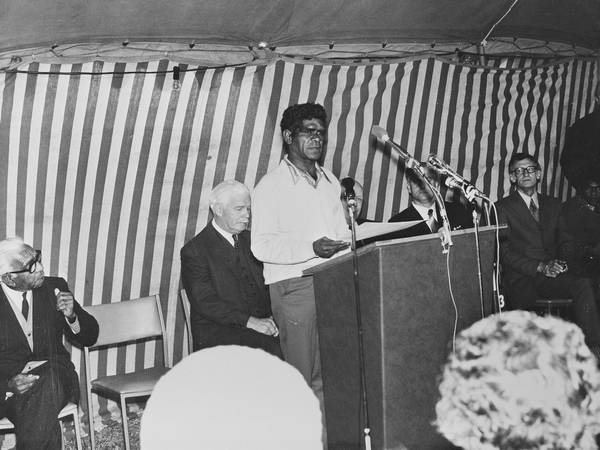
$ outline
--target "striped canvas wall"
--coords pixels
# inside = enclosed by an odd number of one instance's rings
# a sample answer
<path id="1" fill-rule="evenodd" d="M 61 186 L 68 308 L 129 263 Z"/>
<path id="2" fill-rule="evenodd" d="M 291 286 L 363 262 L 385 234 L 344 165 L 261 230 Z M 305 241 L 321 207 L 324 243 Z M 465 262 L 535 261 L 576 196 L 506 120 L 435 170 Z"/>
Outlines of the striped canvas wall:
<path id="1" fill-rule="evenodd" d="M 179 249 L 206 224 L 208 211 L 205 198 L 212 187 L 223 179 L 235 178 L 251 186 L 281 158 L 281 143 L 278 125 L 282 110 L 290 104 L 312 100 L 324 104 L 331 117 L 326 165 L 339 175 L 349 174 L 364 182 L 366 191 L 365 216 L 384 221 L 408 203 L 398 158 L 369 138 L 370 126 L 378 124 L 419 159 L 435 151 L 495 200 L 507 191 L 506 163 L 512 151 L 528 151 L 539 157 L 544 168 L 543 190 L 564 197 L 569 189 L 560 175 L 558 160 L 566 126 L 592 109 L 597 73 L 594 61 L 574 60 L 535 67 L 514 63 L 515 69 L 462 66 L 432 58 L 387 64 L 314 64 L 279 60 L 268 65 L 215 69 L 182 66 L 180 89 L 174 89 L 170 72 L 174 63 L 166 60 L 135 64 L 102 62 L 54 65 L 35 63 L 0 77 L 0 237 L 18 235 L 42 250 L 47 273 L 66 277 L 78 301 L 90 306 L 159 292 L 162 300 L 175 363 L 187 352 L 182 317 L 178 301 L 180 282 Z M 149 344 L 131 346 L 124 352 L 109 351 L 96 360 L 93 375 L 152 365 L 159 349 Z"/>

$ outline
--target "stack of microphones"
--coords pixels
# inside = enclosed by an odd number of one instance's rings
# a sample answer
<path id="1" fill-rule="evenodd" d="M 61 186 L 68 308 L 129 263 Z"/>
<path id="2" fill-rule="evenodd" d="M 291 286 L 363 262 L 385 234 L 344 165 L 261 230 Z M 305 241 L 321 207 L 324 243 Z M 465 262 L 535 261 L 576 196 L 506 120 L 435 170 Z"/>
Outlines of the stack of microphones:
<path id="1" fill-rule="evenodd" d="M 457 188 L 461 189 L 468 201 L 473 202 L 475 198 L 479 198 L 490 201 L 486 195 L 478 189 L 469 181 L 464 178 L 460 175 L 444 161 L 438 158 L 435 154 L 431 154 L 428 159 L 427 164 L 439 173 L 446 176 L 445 185 L 451 188 Z M 377 126 L 373 126 L 371 130 L 371 134 L 383 143 L 389 143 L 397 152 L 404 161 L 407 168 L 414 168 L 420 165 L 418 161 L 398 144 L 393 141 L 382 127 Z"/>

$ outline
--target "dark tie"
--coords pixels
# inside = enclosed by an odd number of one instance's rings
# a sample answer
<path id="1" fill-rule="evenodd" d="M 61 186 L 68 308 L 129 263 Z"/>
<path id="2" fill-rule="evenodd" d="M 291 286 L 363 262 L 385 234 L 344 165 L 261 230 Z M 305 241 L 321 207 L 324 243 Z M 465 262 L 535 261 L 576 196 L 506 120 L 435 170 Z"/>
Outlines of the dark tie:
<path id="1" fill-rule="evenodd" d="M 533 199 L 530 200 L 529 209 L 532 215 L 537 222 L 539 222 L 539 210 Z"/>
<path id="2" fill-rule="evenodd" d="M 234 242 L 234 246 L 236 249 L 239 248 L 239 236 L 237 235 L 232 235 L 233 237 Z"/>
<path id="3" fill-rule="evenodd" d="M 433 214 L 434 213 L 433 209 L 429 209 L 428 212 L 428 219 L 427 223 L 432 233 L 436 233 L 439 229 L 439 225 Z"/>
<path id="4" fill-rule="evenodd" d="M 23 297 L 22 304 L 22 315 L 24 316 L 25 320 L 27 320 L 29 311 L 29 304 L 27 300 L 27 293 L 25 292 L 23 292 L 22 297 Z"/>

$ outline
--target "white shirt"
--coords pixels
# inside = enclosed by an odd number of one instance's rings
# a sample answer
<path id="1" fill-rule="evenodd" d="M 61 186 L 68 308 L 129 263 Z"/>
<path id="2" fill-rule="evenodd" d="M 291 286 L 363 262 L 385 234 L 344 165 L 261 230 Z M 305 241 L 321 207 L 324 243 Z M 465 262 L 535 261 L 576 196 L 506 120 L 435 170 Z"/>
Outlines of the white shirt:
<path id="1" fill-rule="evenodd" d="M 22 316 L 22 309 L 23 291 L 17 291 L 10 288 L 4 283 L 0 282 L 2 289 L 8 300 L 28 342 L 30 348 L 33 352 L 33 326 L 32 328 L 33 309 L 34 305 L 32 299 L 32 291 L 26 291 L 29 308 L 28 316 L 27 320 Z M 77 317 L 73 323 L 68 322 L 68 320 L 65 316 L 65 320 L 75 335 L 80 332 L 80 325 Z"/>
<path id="2" fill-rule="evenodd" d="M 517 189 L 517 191 L 525 202 L 527 207 L 529 208 L 532 198 L 535 204 L 539 211 L 539 201 L 537 192 L 534 192 L 532 196 L 529 196 L 521 191 L 522 190 Z"/>
<path id="3" fill-rule="evenodd" d="M 293 165 L 286 157 L 280 163 L 278 167 L 264 176 L 257 185 L 252 196 L 252 223 L 251 232 L 252 250 L 256 258 L 263 262 L 265 283 L 270 284 L 283 280 L 302 276 L 302 271 L 327 260 L 316 256 L 313 249 L 313 242 L 324 236 L 336 240 L 341 240 L 348 228 L 340 199 L 340 184 L 336 177 L 327 169 L 317 166 L 318 178 L 316 182 L 308 175 Z"/>
<path id="4" fill-rule="evenodd" d="M 226 231 L 217 224 L 213 219 L 211 223 L 212 225 L 218 233 L 222 235 L 233 247 L 235 246 L 235 242 L 232 234 Z"/>
<path id="5" fill-rule="evenodd" d="M 27 290 L 27 301 L 29 305 L 28 319 L 26 321 L 23 315 L 22 310 L 23 292 L 11 289 L 3 283 L 0 283 L 4 292 L 15 315 L 28 342 L 30 348 L 33 352 L 33 332 L 32 323 L 33 311 L 32 292 Z"/>
<path id="6" fill-rule="evenodd" d="M 435 205 L 434 203 L 431 207 L 426 207 L 422 205 L 412 202 L 412 205 L 417 211 L 423 219 L 424 221 L 428 221 L 429 219 L 429 210 L 432 210 L 434 219 L 439 222 Z"/>

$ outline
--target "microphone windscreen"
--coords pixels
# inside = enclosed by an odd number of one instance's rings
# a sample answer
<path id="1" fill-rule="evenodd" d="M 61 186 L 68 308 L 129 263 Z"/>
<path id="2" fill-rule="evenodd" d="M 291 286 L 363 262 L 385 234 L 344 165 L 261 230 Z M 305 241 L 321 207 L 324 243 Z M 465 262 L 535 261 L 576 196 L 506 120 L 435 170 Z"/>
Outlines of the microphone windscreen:
<path id="1" fill-rule="evenodd" d="M 383 128 L 379 126 L 374 125 L 371 129 L 371 134 L 379 140 L 383 142 L 387 142 L 389 139 L 389 137 L 386 130 Z"/>

